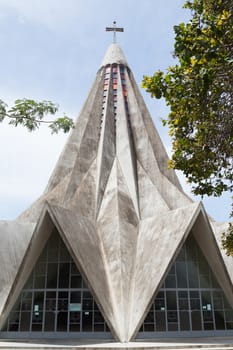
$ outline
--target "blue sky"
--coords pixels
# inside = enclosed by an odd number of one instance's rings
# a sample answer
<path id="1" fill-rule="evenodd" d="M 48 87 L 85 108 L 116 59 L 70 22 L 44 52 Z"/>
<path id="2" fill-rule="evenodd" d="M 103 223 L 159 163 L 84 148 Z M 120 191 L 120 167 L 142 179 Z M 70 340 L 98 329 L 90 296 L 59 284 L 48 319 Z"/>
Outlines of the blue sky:
<path id="1" fill-rule="evenodd" d="M 65 0 L 0 0 L 0 98 L 10 105 L 16 99 L 25 97 L 40 100 L 51 100 L 59 104 L 61 113 L 65 112 L 73 118 L 77 117 L 92 84 L 107 47 L 112 41 L 112 34 L 105 32 L 105 27 L 111 25 L 115 19 L 118 25 L 125 27 L 125 32 L 118 35 L 117 39 L 124 51 L 129 64 L 140 86 L 143 75 L 151 74 L 158 69 L 163 70 L 174 62 L 172 55 L 174 38 L 172 26 L 189 19 L 189 12 L 181 8 L 185 0 Z M 29 206 L 43 191 L 60 153 L 67 139 L 67 135 L 61 134 L 52 137 L 47 128 L 43 127 L 34 133 L 29 133 L 21 127 L 15 128 L 3 122 L 0 126 L 0 162 L 1 166 L 0 177 L 0 219 L 13 219 Z M 168 110 L 163 101 L 152 100 L 149 95 L 142 91 L 145 100 L 157 128 L 169 153 L 171 147 L 166 128 L 162 127 L 160 119 L 168 114 Z M 230 209 L 230 195 L 221 198 L 204 200 L 208 213 L 215 219 L 221 221 L 228 220 Z M 190 194 L 190 188 L 181 176 L 182 187 Z"/>

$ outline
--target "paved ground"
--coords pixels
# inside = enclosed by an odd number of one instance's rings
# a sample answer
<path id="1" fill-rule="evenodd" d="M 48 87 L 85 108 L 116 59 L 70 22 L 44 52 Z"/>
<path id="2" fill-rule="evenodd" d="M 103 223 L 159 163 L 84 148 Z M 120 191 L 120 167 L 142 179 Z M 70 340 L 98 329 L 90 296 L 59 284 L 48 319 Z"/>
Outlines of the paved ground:
<path id="1" fill-rule="evenodd" d="M 105 341 L 94 340 L 90 341 L 74 340 L 70 339 L 44 340 L 0 340 L 0 349 L 10 350 L 8 349 L 17 350 L 15 349 L 23 350 L 21 349 L 31 350 L 39 350 L 43 349 L 48 350 L 50 349 L 55 350 L 55 349 L 62 350 L 64 349 L 71 350 L 75 349 L 80 350 L 98 350 L 102 349 L 107 350 L 121 349 L 152 350 L 158 349 L 165 350 L 179 349 L 184 350 L 190 349 L 194 350 L 198 349 L 205 350 L 224 350 L 222 349 L 228 350 L 233 349 L 233 337 L 229 338 L 220 338 L 192 339 L 158 340 L 130 342 L 131 343 L 120 343 Z"/>

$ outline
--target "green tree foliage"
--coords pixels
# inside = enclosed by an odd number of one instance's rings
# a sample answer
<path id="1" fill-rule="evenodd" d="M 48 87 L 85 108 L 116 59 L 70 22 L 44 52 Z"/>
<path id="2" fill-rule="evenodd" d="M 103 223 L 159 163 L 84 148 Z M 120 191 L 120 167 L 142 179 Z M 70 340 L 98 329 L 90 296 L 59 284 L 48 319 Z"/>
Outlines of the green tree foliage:
<path id="1" fill-rule="evenodd" d="M 159 98 L 163 97 L 170 108 L 168 119 L 164 120 L 164 124 L 168 124 L 173 144 L 173 154 L 169 166 L 183 171 L 187 178 L 188 182 L 192 183 L 194 194 L 219 196 L 225 191 L 233 192 L 233 4 L 232 0 L 194 0 L 185 2 L 184 7 L 191 10 L 191 20 L 187 23 L 182 23 L 174 27 L 175 35 L 174 57 L 177 59 L 178 63 L 168 68 L 166 73 L 159 71 L 155 72 L 153 76 L 144 76 L 142 86 L 154 97 Z M 233 255 L 233 228 L 231 224 L 228 232 L 223 239 L 223 244 L 229 254 Z"/>
<path id="2" fill-rule="evenodd" d="M 54 116 L 58 110 L 58 106 L 51 102 L 47 101 L 37 102 L 31 99 L 20 99 L 15 101 L 14 105 L 10 108 L 0 99 L 0 122 L 7 119 L 11 125 L 17 126 L 21 125 L 25 127 L 30 131 L 37 129 L 43 123 L 47 123 L 52 133 L 57 133 L 61 130 L 66 133 L 74 126 L 72 119 L 65 115 L 61 117 L 51 120 L 45 119 L 46 115 L 50 115 Z"/>

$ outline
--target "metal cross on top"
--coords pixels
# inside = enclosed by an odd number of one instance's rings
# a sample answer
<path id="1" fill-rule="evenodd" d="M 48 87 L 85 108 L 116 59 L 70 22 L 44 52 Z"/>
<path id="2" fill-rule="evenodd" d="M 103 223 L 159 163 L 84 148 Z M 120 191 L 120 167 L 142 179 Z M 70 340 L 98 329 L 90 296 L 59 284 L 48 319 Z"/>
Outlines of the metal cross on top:
<path id="1" fill-rule="evenodd" d="M 124 32 L 124 28 L 118 27 L 116 27 L 116 21 L 113 21 L 113 26 L 111 27 L 106 27 L 106 31 L 113 31 L 113 43 L 116 43 L 116 32 Z"/>

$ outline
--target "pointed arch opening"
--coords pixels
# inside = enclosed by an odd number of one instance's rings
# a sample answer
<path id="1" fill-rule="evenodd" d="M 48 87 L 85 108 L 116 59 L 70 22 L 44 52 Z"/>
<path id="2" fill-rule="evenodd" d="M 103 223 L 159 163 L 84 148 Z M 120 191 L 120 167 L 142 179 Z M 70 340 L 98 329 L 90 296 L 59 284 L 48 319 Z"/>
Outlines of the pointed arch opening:
<path id="1" fill-rule="evenodd" d="M 137 337 L 140 338 L 147 338 L 183 336 L 200 336 L 233 335 L 233 310 L 229 303 L 212 270 L 196 241 L 192 233 L 190 233 L 180 252 L 168 273 L 162 286 L 156 296 L 142 324 Z"/>
<path id="2" fill-rule="evenodd" d="M 92 337 L 99 338 L 112 338 L 111 333 L 91 293 L 60 235 L 55 227 L 52 232 L 32 271 L 7 319 L 3 328 L 0 333 L 2 337 L 15 338 L 25 337 L 23 336 L 40 338 L 41 337 L 77 337 L 88 338 Z"/>

